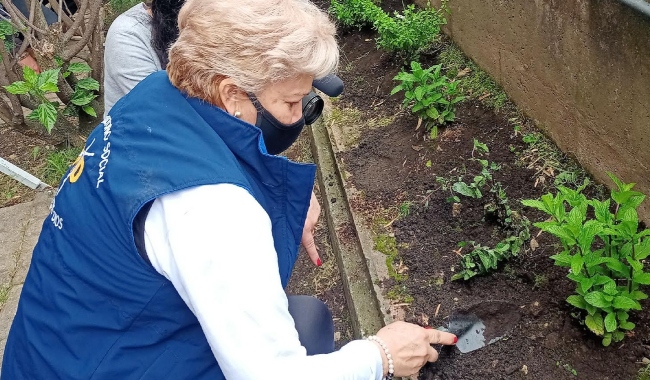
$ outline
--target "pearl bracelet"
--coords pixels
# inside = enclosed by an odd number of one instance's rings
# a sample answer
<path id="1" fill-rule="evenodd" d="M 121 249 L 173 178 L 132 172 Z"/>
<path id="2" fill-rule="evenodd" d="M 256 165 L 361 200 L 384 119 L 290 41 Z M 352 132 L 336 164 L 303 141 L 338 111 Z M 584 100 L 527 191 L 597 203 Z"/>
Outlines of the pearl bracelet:
<path id="1" fill-rule="evenodd" d="M 384 380 L 391 380 L 393 379 L 394 371 L 393 361 L 390 353 L 386 344 L 378 337 L 374 335 L 367 337 L 367 340 L 376 342 L 380 345 L 384 352 L 386 356 L 388 363 L 388 373 L 386 377 L 384 377 Z"/>

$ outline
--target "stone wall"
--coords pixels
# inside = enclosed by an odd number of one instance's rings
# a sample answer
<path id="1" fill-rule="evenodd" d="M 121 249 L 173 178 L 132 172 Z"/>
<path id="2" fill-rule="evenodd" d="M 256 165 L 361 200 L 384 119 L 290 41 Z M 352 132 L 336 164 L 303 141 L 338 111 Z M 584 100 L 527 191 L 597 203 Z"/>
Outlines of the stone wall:
<path id="1" fill-rule="evenodd" d="M 605 172 L 611 171 L 624 181 L 637 183 L 637 189 L 650 195 L 650 18 L 614 0 L 450 0 L 449 5 L 451 12 L 446 32 L 466 54 L 501 84 L 514 102 L 532 118 L 566 152 L 576 157 L 584 167 L 599 180 L 612 186 Z M 641 216 L 646 220 L 650 220 L 650 199 L 642 205 Z M 439 6 L 439 0 L 433 0 L 432 5 Z M 416 0 L 422 6 L 427 0 Z"/>

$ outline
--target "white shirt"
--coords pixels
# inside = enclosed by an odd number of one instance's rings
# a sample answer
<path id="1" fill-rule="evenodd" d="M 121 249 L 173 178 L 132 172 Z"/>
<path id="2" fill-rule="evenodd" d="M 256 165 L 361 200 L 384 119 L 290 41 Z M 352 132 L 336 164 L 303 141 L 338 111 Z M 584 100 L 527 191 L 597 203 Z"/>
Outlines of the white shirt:
<path id="1" fill-rule="evenodd" d="M 195 187 L 165 195 L 155 200 L 145 222 L 145 245 L 148 256 L 154 268 L 172 282 L 179 294 L 198 319 L 214 354 L 226 378 L 230 380 L 282 378 L 287 379 L 361 379 L 382 379 L 382 359 L 379 350 L 372 342 L 360 340 L 351 342 L 338 351 L 327 355 L 306 356 L 306 350 L 300 344 L 293 320 L 288 311 L 288 301 L 281 283 L 268 214 L 247 190 L 231 184 L 220 184 Z"/>

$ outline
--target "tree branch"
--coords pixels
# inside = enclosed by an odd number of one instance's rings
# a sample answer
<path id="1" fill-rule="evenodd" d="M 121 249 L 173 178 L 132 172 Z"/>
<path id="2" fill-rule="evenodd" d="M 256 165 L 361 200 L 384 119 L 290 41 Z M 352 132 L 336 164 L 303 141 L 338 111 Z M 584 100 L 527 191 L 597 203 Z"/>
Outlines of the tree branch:
<path id="1" fill-rule="evenodd" d="M 90 46 L 90 57 L 91 77 L 96 80 L 101 84 L 100 89 L 100 96 L 103 96 L 104 91 L 103 80 L 104 32 L 103 34 L 104 24 L 104 13 L 103 9 L 100 9 L 97 22 L 92 35 L 92 42 Z"/>
<path id="2" fill-rule="evenodd" d="M 85 26 L 85 30 L 81 40 L 71 47 L 69 50 L 65 51 L 62 57 L 64 61 L 68 61 L 76 55 L 87 45 L 90 38 L 94 33 L 96 24 L 99 17 L 99 13 L 102 4 L 102 0 L 84 0 L 82 6 L 87 4 L 87 1 L 92 1 L 91 6 L 89 10 L 90 14 L 87 22 Z M 70 33 L 70 29 L 66 34 L 66 37 Z M 64 38 L 65 41 L 65 35 Z"/>
<path id="3" fill-rule="evenodd" d="M 15 125 L 13 117 L 13 113 L 11 107 L 7 104 L 5 100 L 0 98 L 0 119 L 1 119 L 7 124 L 13 126 Z"/>
<path id="4" fill-rule="evenodd" d="M 86 11 L 88 7 L 88 2 L 93 0 L 82 0 L 78 11 L 75 16 L 75 19 L 73 24 L 64 35 L 62 40 L 63 44 L 67 44 L 76 32 L 80 27 L 84 20 Z M 92 19 L 92 12 L 91 17 Z M 2 0 L 5 1 L 7 0 Z"/>
<path id="5" fill-rule="evenodd" d="M 52 6 L 52 9 L 58 14 L 59 18 L 58 22 L 62 22 L 68 27 L 72 26 L 73 24 L 73 20 L 69 17 L 65 13 L 61 6 L 57 0 L 49 0 L 49 2 Z M 66 0 L 62 0 L 62 2 L 64 1 Z"/>
<path id="6" fill-rule="evenodd" d="M 35 31 L 42 34 L 46 34 L 46 31 L 36 26 L 27 19 L 9 0 L 2 0 L 3 6 L 10 16 L 10 19 L 0 16 L 3 19 L 11 23 L 15 27 L 21 31 L 31 28 Z"/>

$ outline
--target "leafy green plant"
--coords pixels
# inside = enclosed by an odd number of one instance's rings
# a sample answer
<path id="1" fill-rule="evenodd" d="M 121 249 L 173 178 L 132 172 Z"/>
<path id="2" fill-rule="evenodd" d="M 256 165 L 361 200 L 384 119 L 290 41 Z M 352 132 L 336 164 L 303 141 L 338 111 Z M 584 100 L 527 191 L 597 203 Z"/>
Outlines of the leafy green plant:
<path id="1" fill-rule="evenodd" d="M 471 182 L 467 183 L 463 181 L 463 177 L 459 177 L 458 181 L 452 185 L 452 190 L 456 193 L 468 197 L 478 199 L 483 197 L 482 189 L 489 183 L 490 185 L 490 192 L 495 187 L 496 183 L 494 182 L 492 172 L 500 169 L 500 165 L 493 162 L 491 164 L 488 160 L 480 159 L 473 159 L 481 164 L 482 169 L 479 175 L 474 176 Z M 453 199 L 458 202 L 459 200 L 457 197 Z"/>
<path id="2" fill-rule="evenodd" d="M 10 23 L 6 20 L 0 20 L 0 40 L 4 41 L 6 51 L 11 51 L 15 47 L 14 42 L 14 36 L 16 36 L 19 31 Z M 0 56 L 0 62 L 2 59 Z"/>
<path id="3" fill-rule="evenodd" d="M 371 0 L 331 0 L 330 7 L 330 11 L 342 25 L 350 27 L 357 27 L 360 29 L 366 26 L 373 25 L 379 20 L 382 19 L 390 18 L 380 7 Z"/>
<path id="4" fill-rule="evenodd" d="M 430 7 L 429 3 L 425 9 L 416 9 L 415 5 L 408 5 L 402 13 L 395 12 L 394 17 L 378 17 L 375 21 L 375 26 L 379 35 L 377 39 L 377 46 L 389 52 L 398 52 L 404 55 L 408 59 L 414 59 L 418 57 L 419 53 L 430 46 L 440 34 L 441 26 L 447 23 L 443 13 L 447 10 L 445 1 L 439 10 Z"/>
<path id="5" fill-rule="evenodd" d="M 551 256 L 557 266 L 570 268 L 568 278 L 576 283 L 576 293 L 567 298 L 567 302 L 585 313 L 584 322 L 588 329 L 602 338 L 602 344 L 606 346 L 624 339 L 626 331 L 632 331 L 636 325 L 628 320 L 630 310 L 642 310 L 639 301 L 649 297 L 640 289 L 644 285 L 650 285 L 650 272 L 644 271 L 644 261 L 650 254 L 650 229 L 639 230 L 637 208 L 645 198 L 644 194 L 632 190 L 635 183 L 625 184 L 612 174 L 608 174 L 617 187 L 611 191 L 611 198 L 604 201 L 589 199 L 582 193 L 587 183 L 575 189 L 559 186 L 557 195 L 546 194 L 537 200 L 523 200 L 522 204 L 542 211 L 551 216 L 552 220 L 534 224 L 542 230 L 558 237 L 562 245 L 562 252 Z"/>
<path id="6" fill-rule="evenodd" d="M 413 205 L 413 203 L 409 201 L 405 201 L 400 204 L 398 209 L 398 213 L 400 217 L 405 217 L 409 215 L 410 214 L 410 210 Z"/>
<path id="7" fill-rule="evenodd" d="M 526 241 L 530 239 L 529 222 L 525 217 L 520 217 L 516 214 L 517 218 L 516 227 L 510 235 L 503 239 L 492 248 L 479 244 L 474 241 L 463 241 L 458 243 L 459 247 L 463 248 L 467 247 L 471 249 L 468 253 L 461 255 L 461 260 L 460 262 L 461 270 L 452 276 L 451 280 L 468 280 L 477 275 L 484 275 L 496 270 L 501 262 L 505 261 L 517 256 L 520 252 Z"/>
<path id="8" fill-rule="evenodd" d="M 403 90 L 405 96 L 402 106 L 409 109 L 425 123 L 425 128 L 429 129 L 431 138 L 437 137 L 437 126 L 455 120 L 455 105 L 466 97 L 460 95 L 457 87 L 458 83 L 441 74 L 441 65 L 436 65 L 424 70 L 418 62 L 414 61 L 411 64 L 411 72 L 402 71 L 395 76 L 394 80 L 402 82 L 391 91 L 391 96 Z"/>
<path id="9" fill-rule="evenodd" d="M 484 246 L 474 241 L 459 242 L 459 246 L 463 248 L 467 247 L 471 249 L 468 253 L 461 255 L 461 270 L 453 276 L 451 280 L 467 280 L 477 275 L 487 274 L 497 269 L 500 263 L 518 255 L 526 241 L 530 239 L 529 220 L 511 209 L 507 195 L 501 183 L 493 179 L 493 171 L 500 170 L 500 165 L 478 157 L 474 157 L 470 160 L 478 162 L 481 166 L 481 173 L 473 177 L 472 183 L 463 182 L 463 175 L 451 186 L 452 196 L 447 199 L 456 202 L 460 201 L 459 195 L 477 199 L 483 198 L 486 187 L 490 196 L 484 206 L 484 220 L 495 222 L 506 231 L 506 237 L 493 247 Z M 481 156 L 490 152 L 488 146 L 474 138 L 472 155 Z"/>
<path id="10" fill-rule="evenodd" d="M 60 74 L 65 78 L 73 74 L 90 72 L 90 66 L 84 63 L 71 63 L 62 74 L 60 68 L 52 69 L 37 73 L 28 66 L 23 66 L 23 81 L 17 81 L 5 87 L 8 92 L 15 95 L 27 95 L 39 104 L 27 117 L 31 120 L 39 122 L 45 127 L 48 133 L 52 131 L 59 115 L 60 103 L 51 101 L 47 98 L 47 94 L 55 94 L 59 91 L 58 84 Z M 93 78 L 83 78 L 76 81 L 71 99 L 65 110 L 65 114 L 75 114 L 80 109 L 92 116 L 96 116 L 96 112 L 89 103 L 98 96 L 93 92 L 99 90 L 99 83 Z"/>

